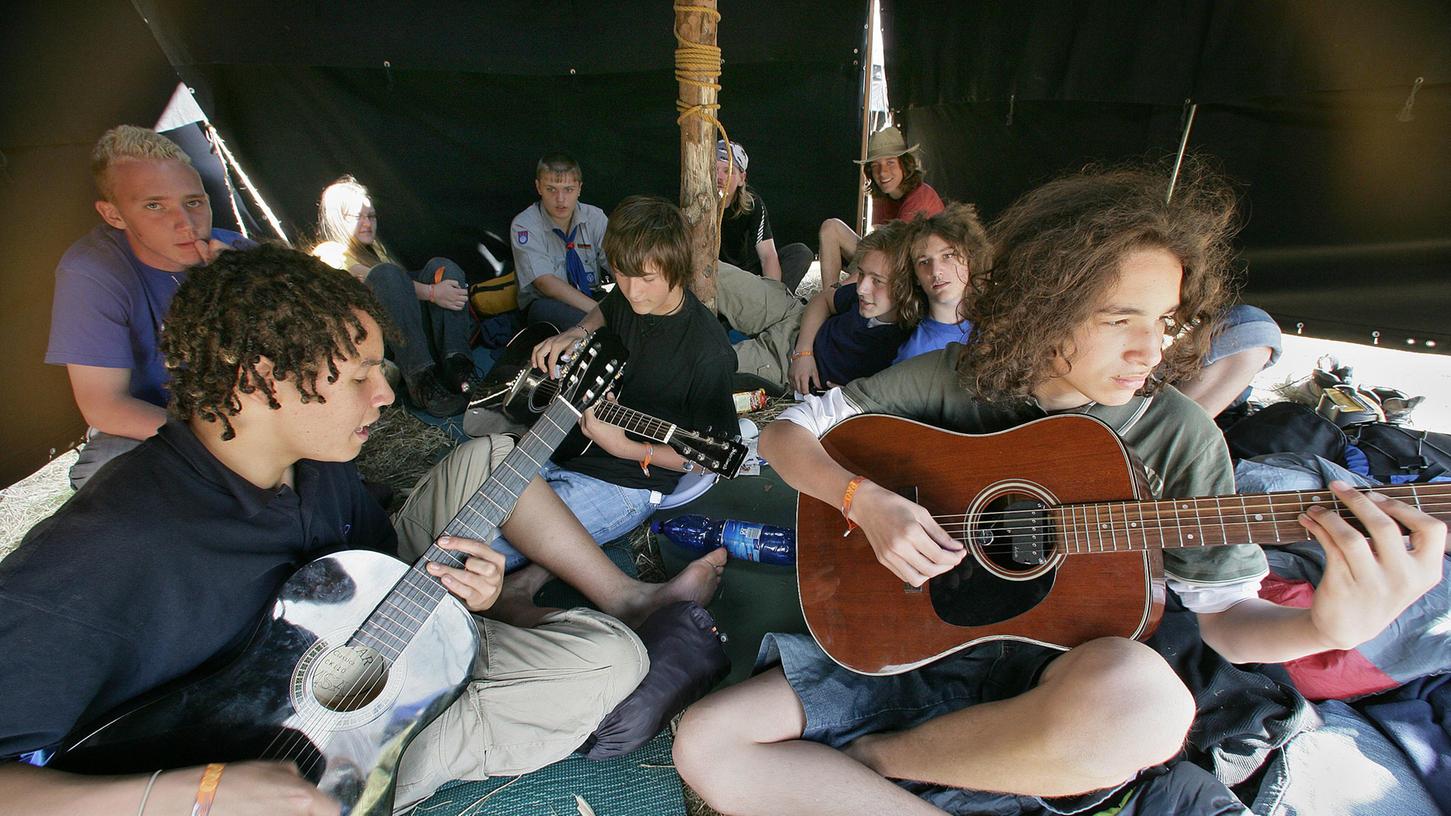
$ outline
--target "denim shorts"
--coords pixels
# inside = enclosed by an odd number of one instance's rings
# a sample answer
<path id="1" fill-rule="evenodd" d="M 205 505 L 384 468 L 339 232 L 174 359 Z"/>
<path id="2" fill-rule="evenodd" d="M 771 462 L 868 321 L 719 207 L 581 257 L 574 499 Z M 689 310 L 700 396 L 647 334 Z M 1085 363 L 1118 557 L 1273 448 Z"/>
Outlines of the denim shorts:
<path id="1" fill-rule="evenodd" d="M 545 463 L 540 474 L 598 544 L 603 545 L 630 532 L 651 515 L 663 498 L 660 492 L 647 489 L 623 487 L 561 467 L 551 460 Z M 506 556 L 506 573 L 528 564 L 528 559 L 500 536 L 489 545 Z"/>
<path id="2" fill-rule="evenodd" d="M 842 667 L 829 658 L 808 634 L 766 634 L 757 659 L 757 671 L 779 663 L 805 711 L 806 723 L 803 738 L 838 749 L 866 734 L 906 729 L 971 705 L 1011 698 L 1034 687 L 1049 663 L 1063 652 L 1031 644 L 1002 641 L 981 645 L 907 673 L 887 676 L 860 675 Z M 898 781 L 899 785 L 948 813 L 985 815 L 1030 813 L 1075 814 L 1099 810 L 1123 785 L 1068 797 L 1043 798 L 944 787 L 917 782 Z"/>

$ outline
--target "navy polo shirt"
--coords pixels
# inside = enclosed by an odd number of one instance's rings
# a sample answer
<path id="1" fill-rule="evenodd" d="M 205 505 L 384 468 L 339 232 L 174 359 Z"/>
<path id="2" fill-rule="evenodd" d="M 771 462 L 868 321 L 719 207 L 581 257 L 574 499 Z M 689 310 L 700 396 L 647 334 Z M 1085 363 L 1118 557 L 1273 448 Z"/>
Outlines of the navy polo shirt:
<path id="1" fill-rule="evenodd" d="M 294 487 L 261 490 L 223 466 L 183 423 L 170 422 L 135 450 L 108 463 L 52 517 L 33 528 L 15 552 L 0 563 L 0 648 L 4 694 L 0 696 L 0 757 L 56 746 L 68 732 L 126 701 L 193 670 L 241 643 L 271 604 L 282 583 L 303 563 L 340 549 L 396 549 L 396 535 L 382 507 L 365 492 L 353 463 L 297 462 Z"/>

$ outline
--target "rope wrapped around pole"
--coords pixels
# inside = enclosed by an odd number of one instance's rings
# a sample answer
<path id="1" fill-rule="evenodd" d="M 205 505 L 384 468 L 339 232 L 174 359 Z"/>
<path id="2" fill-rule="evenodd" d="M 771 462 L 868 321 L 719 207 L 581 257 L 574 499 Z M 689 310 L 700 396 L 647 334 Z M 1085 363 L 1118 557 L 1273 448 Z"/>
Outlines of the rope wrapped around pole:
<path id="1" fill-rule="evenodd" d="M 695 0 L 689 3 L 674 3 L 676 50 L 675 76 L 678 82 L 677 121 L 681 129 L 681 187 L 680 204 L 692 231 L 693 268 L 690 288 L 707 307 L 714 309 L 716 261 L 719 253 L 719 233 L 726 202 L 718 194 L 715 183 L 715 135 L 729 141 L 725 129 L 718 119 L 721 64 L 721 50 L 716 44 L 716 32 L 721 16 L 713 0 Z"/>

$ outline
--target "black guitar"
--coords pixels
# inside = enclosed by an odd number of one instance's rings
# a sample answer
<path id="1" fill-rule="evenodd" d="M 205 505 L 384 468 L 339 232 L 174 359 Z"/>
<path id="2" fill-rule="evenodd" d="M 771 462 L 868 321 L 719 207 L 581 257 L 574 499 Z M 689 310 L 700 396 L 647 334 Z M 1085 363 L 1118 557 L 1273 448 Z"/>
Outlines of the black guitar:
<path id="1" fill-rule="evenodd" d="M 464 558 L 434 545 L 412 567 L 378 552 L 345 551 L 319 558 L 300 569 L 285 584 L 241 655 L 220 668 L 169 685 L 81 730 L 54 759 L 53 767 L 87 773 L 129 773 L 247 759 L 292 760 L 309 780 L 342 803 L 341 814 L 390 815 L 397 766 L 411 739 L 463 692 L 478 650 L 478 634 L 468 610 L 424 569 L 428 560 L 460 568 Z M 519 496 L 584 410 L 608 390 L 621 375 L 625 351 L 615 338 L 599 338 L 580 352 L 541 418 L 443 531 L 448 534 L 489 542 Z"/>
<path id="2" fill-rule="evenodd" d="M 478 392 L 484 396 L 470 405 L 497 406 L 511 420 L 527 426 L 535 421 L 560 387 L 559 381 L 548 378 L 529 364 L 534 346 L 559 333 L 551 324 L 537 324 L 515 334 Z M 599 420 L 655 442 L 669 445 L 683 457 L 727 479 L 734 478 L 743 465 L 749 449 L 737 434 L 727 438 L 684 428 L 614 402 L 600 401 L 594 407 L 594 415 Z M 582 453 L 583 447 L 573 451 L 568 443 L 561 447 L 561 455 Z"/>

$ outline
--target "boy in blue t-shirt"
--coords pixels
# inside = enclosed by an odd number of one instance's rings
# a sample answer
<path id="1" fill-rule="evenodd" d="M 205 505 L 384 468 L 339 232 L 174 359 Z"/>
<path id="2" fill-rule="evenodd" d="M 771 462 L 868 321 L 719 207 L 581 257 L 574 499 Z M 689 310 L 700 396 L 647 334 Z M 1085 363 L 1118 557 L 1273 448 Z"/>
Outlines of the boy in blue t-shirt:
<path id="1" fill-rule="evenodd" d="M 100 199 L 94 204 L 104 222 L 70 247 L 57 266 L 51 330 L 45 362 L 66 366 L 78 408 L 89 425 L 87 441 L 69 475 L 76 489 L 101 465 L 155 434 L 166 418 L 167 379 L 157 341 L 173 295 L 192 267 L 207 264 L 221 251 L 254 245 L 236 232 L 212 229 L 210 201 L 188 156 L 171 141 L 151 130 L 123 124 L 102 135 L 93 152 L 92 169 Z"/>
<path id="2" fill-rule="evenodd" d="M 953 202 L 941 213 L 913 223 L 912 262 L 916 285 L 911 297 L 904 299 L 899 310 L 901 322 L 906 325 L 917 324 L 911 335 L 902 345 L 892 363 L 897 363 L 928 352 L 944 348 L 951 342 L 966 344 L 971 327 L 965 311 L 968 293 L 972 290 L 971 273 L 986 271 L 991 265 L 992 249 L 974 206 Z"/>
<path id="3" fill-rule="evenodd" d="M 839 284 L 830 282 L 804 307 L 785 287 L 721 263 L 717 285 L 717 309 L 734 327 L 751 337 L 735 344 L 739 372 L 755 375 L 782 389 L 790 388 L 804 394 L 870 375 L 888 366 L 908 331 L 900 324 L 898 306 L 913 287 L 908 258 L 911 234 L 908 224 L 892 221 L 862 239 L 853 258 L 849 277 Z"/>

